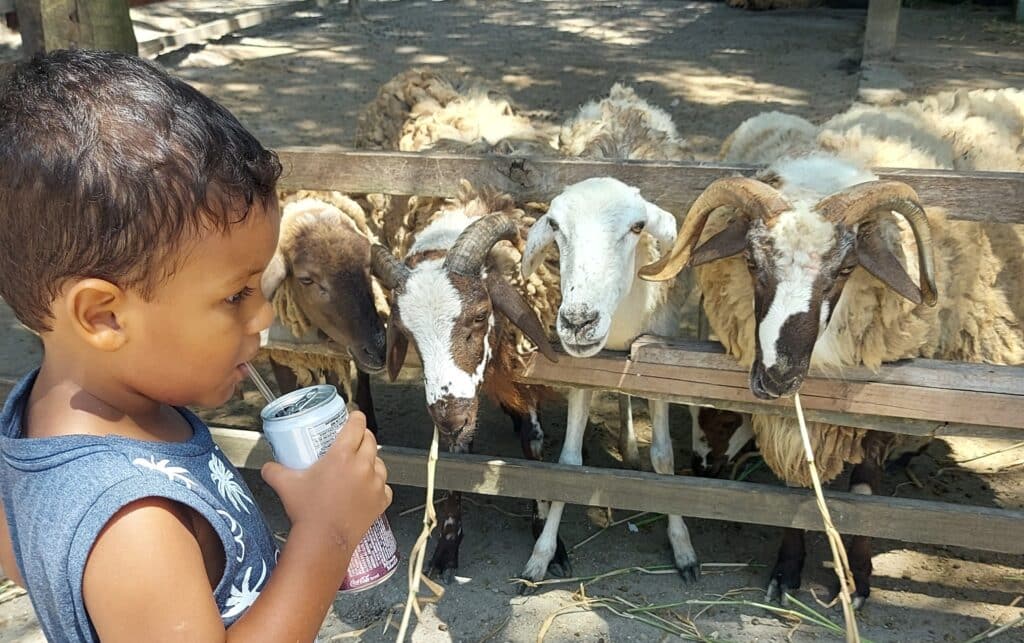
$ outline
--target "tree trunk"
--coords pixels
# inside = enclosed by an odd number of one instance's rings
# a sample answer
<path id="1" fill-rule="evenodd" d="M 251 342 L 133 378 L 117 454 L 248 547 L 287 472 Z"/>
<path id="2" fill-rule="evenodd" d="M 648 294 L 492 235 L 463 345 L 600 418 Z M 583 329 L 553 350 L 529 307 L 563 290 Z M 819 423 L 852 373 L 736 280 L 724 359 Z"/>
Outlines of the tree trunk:
<path id="1" fill-rule="evenodd" d="M 30 56 L 40 52 L 68 48 L 83 48 L 110 50 L 137 54 L 138 48 L 129 13 L 127 0 L 16 0 L 24 52 Z"/>
<path id="2" fill-rule="evenodd" d="M 82 47 L 116 51 L 138 55 L 138 46 L 130 16 L 127 0 L 75 0 L 78 11 Z"/>
<path id="3" fill-rule="evenodd" d="M 30 57 L 45 50 L 43 40 L 43 33 L 40 0 L 15 0 L 15 8 L 18 20 L 19 30 L 22 40 L 22 47 L 25 57 Z"/>

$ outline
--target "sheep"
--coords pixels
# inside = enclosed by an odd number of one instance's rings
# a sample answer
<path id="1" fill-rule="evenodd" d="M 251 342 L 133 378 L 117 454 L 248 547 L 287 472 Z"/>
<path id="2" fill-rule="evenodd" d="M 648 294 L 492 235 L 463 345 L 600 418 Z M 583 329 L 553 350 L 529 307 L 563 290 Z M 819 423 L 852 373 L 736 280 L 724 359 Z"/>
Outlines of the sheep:
<path id="1" fill-rule="evenodd" d="M 1024 170 L 1024 91 L 1017 89 L 963 90 L 942 93 L 901 105 L 881 107 L 857 105 L 817 127 L 798 117 L 776 112 L 761 114 L 743 123 L 727 140 L 721 153 L 724 160 L 762 164 L 787 155 L 823 150 L 865 166 L 892 166 L 970 170 Z M 974 224 L 959 222 L 953 224 L 964 238 L 972 238 L 972 247 L 983 248 L 981 253 L 970 252 L 957 263 L 960 274 L 973 275 L 996 289 L 1006 300 L 1013 320 L 1024 320 L 1024 290 L 1019 283 L 1019 275 L 1024 273 L 1024 226 L 990 223 Z M 1003 323 L 968 328 L 968 335 L 975 337 L 983 351 L 957 352 L 952 341 L 943 340 L 937 349 L 921 352 L 946 358 L 1016 363 L 1013 332 L 1005 344 L 997 334 Z M 862 440 L 875 440 L 861 431 L 845 428 L 827 434 L 837 444 L 824 450 L 833 454 L 828 468 L 838 473 L 844 460 L 857 463 L 865 449 L 878 456 L 878 449 L 863 446 Z M 886 451 L 905 463 L 908 454 L 922 450 L 927 441 L 910 441 L 904 436 Z M 966 322 L 958 318 L 944 326 L 953 329 Z M 738 343 L 749 345 L 750 337 L 738 338 Z M 796 535 L 786 534 L 792 544 Z M 861 557 L 871 557 L 868 550 Z"/>
<path id="2" fill-rule="evenodd" d="M 591 178 L 565 188 L 552 202 L 548 212 L 531 227 L 522 264 L 523 275 L 530 275 L 543 259 L 547 248 L 554 242 L 559 247 L 562 299 L 555 327 L 564 350 L 576 357 L 591 357 L 606 347 L 624 351 L 639 334 L 652 332 L 662 334 L 674 333 L 679 325 L 679 317 L 687 292 L 673 283 L 652 284 L 634 279 L 636 262 L 648 262 L 660 256 L 659 245 L 671 243 L 676 234 L 676 219 L 672 214 L 645 200 L 638 190 L 613 178 Z M 569 391 L 566 433 L 559 463 L 581 465 L 582 442 L 593 392 L 584 388 Z M 557 535 L 564 503 L 553 502 L 542 533 L 523 572 L 524 579 L 542 581 L 556 552 Z M 669 433 L 668 403 L 660 400 L 648 400 L 653 430 L 651 458 L 655 472 L 674 475 L 674 456 Z M 700 568 L 682 516 L 670 516 L 668 531 L 676 565 L 685 580 L 696 580 Z"/>
<path id="3" fill-rule="evenodd" d="M 523 114 L 507 95 L 474 78 L 419 69 L 411 69 L 397 75 L 382 86 L 375 99 L 360 115 L 355 145 L 362 149 L 380 149 L 410 152 L 428 151 L 467 154 L 488 154 L 546 156 L 554 153 L 550 134 Z M 431 196 L 393 197 L 377 194 L 366 197 L 371 206 L 371 227 L 383 242 L 401 257 L 409 250 L 415 230 L 421 230 L 444 203 L 444 199 Z"/>
<path id="4" fill-rule="evenodd" d="M 261 291 L 275 305 L 276 321 L 270 332 L 272 339 L 286 339 L 289 334 L 300 343 L 321 343 L 325 338 L 348 351 L 350 359 L 267 349 L 280 386 L 285 389 L 311 384 L 318 370 L 332 374 L 346 394 L 347 399 L 352 400 L 350 367 L 353 361 L 357 369 L 356 405 L 367 415 L 369 427 L 377 428 L 368 376 L 384 369 L 385 332 L 377 307 L 378 299 L 369 272 L 370 241 L 363 210 L 352 200 L 338 193 L 320 195 L 331 199 L 333 204 L 300 193 L 284 199 L 278 247 L 261 280 Z"/>
<path id="5" fill-rule="evenodd" d="M 559 297 L 557 282 L 544 269 L 530 279 L 518 275 L 520 229 L 530 224 L 510 196 L 487 190 L 477 191 L 465 183 L 460 196 L 437 212 L 427 227 L 415 232 L 415 238 L 403 262 L 382 246 L 373 246 L 372 272 L 391 293 L 391 313 L 387 327 L 387 370 L 393 381 L 403 365 L 409 339 L 413 342 L 421 358 L 428 411 L 450 453 L 469 452 L 476 429 L 479 392 L 484 392 L 514 419 L 526 457 L 541 460 L 543 434 L 538 405 L 549 393 L 542 387 L 524 385 L 513 380 L 513 372 L 522 366 L 523 335 L 548 359 L 555 359 L 544 330 L 552 324 Z M 436 573 L 449 582 L 458 566 L 458 551 L 462 539 L 461 494 L 451 492 L 440 509 L 441 537 L 430 562 L 429 573 Z M 495 246 L 502 240 L 512 242 L 513 247 Z"/>
<path id="6" fill-rule="evenodd" d="M 796 392 L 811 365 L 840 372 L 843 366 L 860 365 L 876 368 L 883 362 L 918 356 L 1013 365 L 1024 361 L 1024 335 L 1004 293 L 995 285 L 1001 264 L 977 226 L 946 219 L 940 209 L 924 210 L 912 188 L 900 182 L 882 181 L 861 165 L 822 150 L 780 158 L 754 178 L 729 177 L 712 183 L 693 205 L 671 251 L 663 260 L 640 269 L 643 279 L 668 280 L 686 266 L 693 266 L 704 294 L 708 319 L 728 352 L 750 368 L 750 389 L 757 398 L 771 399 Z M 850 483 L 852 492 L 870 494 L 879 488 L 882 462 L 899 441 L 895 435 L 855 428 L 811 423 L 808 427 L 821 480 L 834 479 L 848 462 L 855 464 Z M 751 422 L 766 464 L 788 484 L 810 486 L 794 419 L 755 414 Z M 787 530 L 769 585 L 769 598 L 783 598 L 799 585 L 804 556 L 802 530 Z M 870 594 L 871 555 L 869 538 L 853 537 L 848 553 L 856 587 L 855 606 L 860 607 Z M 902 229 L 893 213 L 899 213 L 910 229 Z M 907 259 L 916 254 L 916 266 Z"/>
<path id="7" fill-rule="evenodd" d="M 591 101 L 580 107 L 576 115 L 563 124 L 558 135 L 558 151 L 564 156 L 597 159 L 628 160 L 655 160 L 678 161 L 691 160 L 693 155 L 685 141 L 680 138 L 670 115 L 637 95 L 634 89 L 616 82 L 610 90 L 608 96 L 598 101 Z"/>
<path id="8" fill-rule="evenodd" d="M 690 290 L 689 283 L 654 285 L 635 279 L 635 264 L 660 257 L 659 243 L 672 243 L 677 225 L 673 215 L 642 198 L 638 190 L 612 178 L 592 178 L 568 187 L 552 201 L 548 212 L 531 227 L 522 263 L 523 275 L 530 275 L 544 258 L 546 250 L 553 243 L 559 247 L 562 296 L 556 327 L 563 348 L 574 357 L 591 357 L 605 347 L 624 351 L 640 333 L 675 334 Z M 633 89 L 616 83 L 606 98 L 585 104 L 561 129 L 558 143 L 562 155 L 614 159 L 685 160 L 690 154 L 667 113 L 637 96 Z M 541 581 L 549 569 L 565 569 L 567 562 L 558 559 L 557 538 L 564 502 L 552 503 L 543 531 L 523 571 L 524 579 Z M 592 398 L 592 390 L 570 390 L 566 434 L 559 462 L 580 465 L 582 444 Z M 669 430 L 667 401 L 648 400 L 653 429 L 651 459 L 655 472 L 674 475 L 674 457 Z M 668 530 L 675 564 L 684 580 L 696 580 L 700 568 L 682 516 L 670 516 Z M 621 450 L 626 461 L 638 459 L 627 397 L 622 409 Z M 693 412 L 695 444 L 700 433 L 698 414 Z"/>

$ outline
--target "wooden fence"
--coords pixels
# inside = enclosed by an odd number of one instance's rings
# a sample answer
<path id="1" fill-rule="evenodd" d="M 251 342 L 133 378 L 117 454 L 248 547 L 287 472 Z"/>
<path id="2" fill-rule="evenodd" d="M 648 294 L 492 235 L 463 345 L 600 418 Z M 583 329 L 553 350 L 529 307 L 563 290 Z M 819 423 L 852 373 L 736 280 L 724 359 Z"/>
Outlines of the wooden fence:
<path id="1" fill-rule="evenodd" d="M 478 185 L 491 185 L 525 199 L 549 200 L 566 185 L 591 176 L 614 176 L 639 187 L 646 197 L 673 212 L 684 211 L 707 184 L 722 176 L 751 173 L 755 168 L 694 163 L 606 162 L 372 152 L 342 152 L 317 149 L 281 149 L 284 166 L 283 188 L 453 196 L 463 177 Z M 437 487 L 489 495 L 543 499 L 733 521 L 821 530 L 821 522 L 811 494 L 804 490 L 742 482 L 561 465 L 477 455 L 443 455 L 438 468 Z M 841 380 L 812 372 L 800 391 L 808 419 L 913 435 L 1024 438 L 1024 367 L 1006 367 L 927 360 L 909 360 L 872 371 L 860 368 L 845 369 Z M 644 336 L 635 341 L 629 354 L 606 351 L 586 361 L 563 356 L 556 365 L 537 355 L 517 377 L 525 382 L 623 391 L 634 395 L 750 412 L 792 414 L 791 401 L 762 402 L 748 392 L 746 372 L 715 344 Z M 829 491 L 827 495 L 836 525 L 842 532 L 1019 554 L 1024 552 L 1024 511 Z M 952 218 L 1024 224 L 1024 173 L 961 172 L 882 169 L 877 174 L 910 183 L 928 205 L 947 207 Z M 259 467 L 270 458 L 270 451 L 257 432 L 215 429 L 217 440 L 236 466 Z M 384 446 L 381 450 L 395 484 L 425 486 L 425 451 Z M 273 347 L 305 351 L 311 347 L 276 343 Z M 315 352 L 331 352 L 327 347 L 314 347 Z"/>

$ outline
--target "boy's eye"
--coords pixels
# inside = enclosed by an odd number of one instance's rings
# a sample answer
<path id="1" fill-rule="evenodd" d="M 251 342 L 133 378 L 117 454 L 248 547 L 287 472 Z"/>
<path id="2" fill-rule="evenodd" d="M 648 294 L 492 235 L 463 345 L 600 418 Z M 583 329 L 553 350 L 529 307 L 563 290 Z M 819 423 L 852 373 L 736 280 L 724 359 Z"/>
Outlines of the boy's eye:
<path id="1" fill-rule="evenodd" d="M 228 304 L 235 305 L 240 304 L 243 300 L 255 293 L 255 289 L 251 287 L 247 286 L 240 291 L 229 297 L 225 300 Z"/>

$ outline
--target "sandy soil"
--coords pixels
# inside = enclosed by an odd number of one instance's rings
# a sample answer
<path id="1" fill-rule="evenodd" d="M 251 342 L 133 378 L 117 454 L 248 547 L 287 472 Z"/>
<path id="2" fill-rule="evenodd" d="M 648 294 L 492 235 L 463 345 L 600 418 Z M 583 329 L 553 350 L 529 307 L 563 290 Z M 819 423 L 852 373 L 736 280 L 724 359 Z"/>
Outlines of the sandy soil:
<path id="1" fill-rule="evenodd" d="M 160 62 L 228 106 L 269 145 L 351 145 L 357 113 L 387 78 L 412 65 L 430 65 L 471 73 L 502 83 L 519 103 L 538 117 L 559 120 L 617 80 L 629 81 L 669 112 L 704 158 L 712 156 L 723 138 L 743 119 L 767 109 L 781 109 L 819 120 L 846 108 L 857 94 L 863 11 L 822 8 L 804 11 L 742 12 L 714 3 L 624 0 L 619 2 L 404 2 L 367 3 L 365 22 L 350 21 L 343 6 L 305 13 L 159 58 Z M 524 600 L 507 580 L 521 571 L 532 546 L 525 501 L 468 496 L 459 580 L 416 628 L 415 641 L 533 641 L 545 619 L 561 608 L 570 610 L 554 620 L 547 641 L 672 641 L 658 629 L 602 611 L 573 610 L 576 585 L 557 586 Z M 1024 560 L 1018 557 L 877 540 L 872 600 L 859 617 L 862 634 L 876 641 L 960 641 L 1021 614 L 1009 605 L 1024 592 Z M 1023 30 L 1006 20 L 1006 12 L 968 7 L 929 6 L 902 11 L 900 49 L 893 67 L 907 81 L 903 89 L 909 96 L 956 87 L 1021 85 L 1024 79 Z M 699 584 L 686 587 L 676 575 L 624 575 L 586 585 L 587 596 L 619 596 L 642 605 L 714 599 L 728 592 L 758 602 L 780 536 L 776 528 L 690 519 L 694 545 L 705 563 L 749 563 L 750 568 L 706 568 Z M 994 441 L 940 440 L 910 466 L 922 488 L 901 473 L 888 478 L 884 494 L 1020 509 L 1024 504 L 1023 450 L 974 459 L 1010 445 Z M 821 627 L 796 625 L 753 606 L 680 606 L 658 612 L 667 619 L 690 619 L 704 638 L 736 641 L 839 640 Z M 575 571 L 584 577 L 619 568 L 668 564 L 669 552 L 663 521 L 632 530 L 617 526 L 572 553 Z M 394 629 L 381 633 L 389 610 L 405 598 L 401 582 L 393 581 L 361 595 L 338 598 L 322 630 L 321 640 L 340 640 L 341 633 L 363 630 L 364 641 L 393 641 Z M 388 444 L 425 447 L 430 437 L 421 391 L 410 377 L 394 386 L 377 381 L 377 410 Z M 141 39 L 218 17 L 224 12 L 268 3 L 189 0 L 133 9 Z M 35 342 L 3 308 L 0 318 L 0 375 L 19 375 L 38 359 Z M 612 400 L 604 397 L 588 431 L 587 463 L 618 467 Z M 42 641 L 26 597 L 0 604 L 0 641 Z M 398 488 L 391 517 L 402 551 L 408 551 L 420 528 L 420 512 L 399 513 L 422 503 L 422 489 Z M 489 407 L 482 418 L 477 452 L 519 456 L 507 419 Z M 822 535 L 811 535 L 801 600 L 822 596 L 831 571 L 820 564 L 829 549 Z M 206 415 L 220 425 L 252 427 L 259 399 L 249 390 L 244 399 Z M 561 534 L 570 547 L 596 532 L 583 507 L 569 507 Z M 285 534 L 288 524 L 273 493 L 250 471 L 247 475 L 275 531 Z M 564 404 L 545 408 L 549 460 L 556 459 L 564 430 Z M 689 420 L 684 408 L 672 408 L 679 469 L 689 462 Z M 0 62 L 18 57 L 17 38 L 9 33 L 0 37 Z M 640 416 L 641 440 L 649 440 L 649 424 Z M 839 609 L 821 610 L 836 622 L 841 620 Z M 771 482 L 762 469 L 751 479 Z M 1018 629 L 1001 640 L 1022 640 Z"/>

